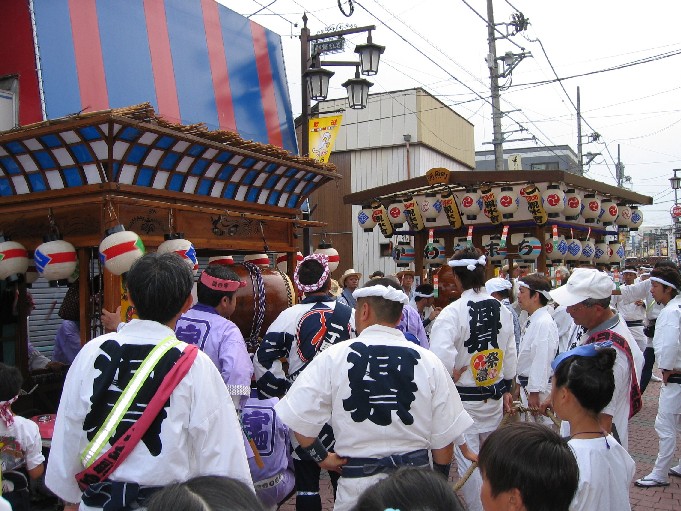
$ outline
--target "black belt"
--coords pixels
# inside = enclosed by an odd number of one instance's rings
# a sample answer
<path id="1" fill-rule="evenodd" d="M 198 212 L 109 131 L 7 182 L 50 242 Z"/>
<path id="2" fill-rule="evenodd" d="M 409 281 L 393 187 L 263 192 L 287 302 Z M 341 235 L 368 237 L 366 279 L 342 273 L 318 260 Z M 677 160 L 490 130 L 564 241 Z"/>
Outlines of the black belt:
<path id="1" fill-rule="evenodd" d="M 525 387 L 528 385 L 529 381 L 529 377 L 525 376 L 518 375 L 517 378 L 517 380 L 521 387 Z"/>
<path id="2" fill-rule="evenodd" d="M 500 381 L 491 386 L 469 387 L 463 387 L 457 386 L 457 388 L 461 401 L 483 401 L 490 399 L 499 400 L 505 392 L 509 392 L 512 384 L 511 380 L 500 380 Z"/>
<path id="3" fill-rule="evenodd" d="M 672 383 L 681 384 L 681 373 L 675 373 L 671 375 L 670 375 L 668 379 L 667 378 L 667 383 Z"/>
<path id="4" fill-rule="evenodd" d="M 398 454 L 389 456 L 382 458 L 349 458 L 346 464 L 342 466 L 342 477 L 353 478 L 367 477 L 377 474 L 396 471 L 400 466 L 425 466 L 430 464 L 428 449 L 421 449 L 404 454 Z"/>
<path id="5" fill-rule="evenodd" d="M 643 325 L 643 321 L 641 320 L 636 320 L 632 321 L 625 321 L 627 326 L 630 327 L 644 326 Z"/>

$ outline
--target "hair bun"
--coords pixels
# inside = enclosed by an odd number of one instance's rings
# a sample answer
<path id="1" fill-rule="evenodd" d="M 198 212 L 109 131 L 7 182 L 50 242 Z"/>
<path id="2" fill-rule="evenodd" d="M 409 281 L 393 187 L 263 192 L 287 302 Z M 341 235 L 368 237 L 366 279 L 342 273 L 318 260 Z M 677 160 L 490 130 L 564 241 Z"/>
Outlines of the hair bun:
<path id="1" fill-rule="evenodd" d="M 608 371 L 613 369 L 616 358 L 616 350 L 613 348 L 604 348 L 599 350 L 595 358 L 596 368 L 601 371 Z"/>

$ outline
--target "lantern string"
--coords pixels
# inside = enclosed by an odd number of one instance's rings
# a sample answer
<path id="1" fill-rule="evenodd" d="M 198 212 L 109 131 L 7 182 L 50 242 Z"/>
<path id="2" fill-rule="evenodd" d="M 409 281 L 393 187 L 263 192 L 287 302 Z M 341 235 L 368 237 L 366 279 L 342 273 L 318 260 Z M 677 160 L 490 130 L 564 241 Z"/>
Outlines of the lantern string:
<path id="1" fill-rule="evenodd" d="M 48 217 L 49 230 L 49 234 L 54 236 L 57 239 L 61 239 L 61 237 L 59 229 L 57 225 L 56 224 L 53 214 L 52 208 L 48 208 L 48 213 L 47 217 Z"/>
<path id="2" fill-rule="evenodd" d="M 259 225 L 260 231 L 264 246 L 264 250 L 266 253 L 270 251 L 264 233 L 263 221 L 259 221 Z"/>

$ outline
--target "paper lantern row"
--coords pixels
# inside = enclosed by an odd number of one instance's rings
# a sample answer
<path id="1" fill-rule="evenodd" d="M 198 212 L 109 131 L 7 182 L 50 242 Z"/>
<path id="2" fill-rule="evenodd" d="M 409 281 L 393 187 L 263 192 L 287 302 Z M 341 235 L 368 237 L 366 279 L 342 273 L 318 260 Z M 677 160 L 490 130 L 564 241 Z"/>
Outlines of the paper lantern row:
<path id="1" fill-rule="evenodd" d="M 30 261 L 28 251 L 20 243 L 12 241 L 5 241 L 0 244 L 0 280 L 15 278 L 19 275 L 25 274 L 27 283 L 33 283 L 40 276 L 50 280 L 62 280 L 69 279 L 73 282 L 77 277 L 77 253 L 72 244 L 62 240 L 55 240 L 41 244 L 34 252 L 33 265 Z"/>

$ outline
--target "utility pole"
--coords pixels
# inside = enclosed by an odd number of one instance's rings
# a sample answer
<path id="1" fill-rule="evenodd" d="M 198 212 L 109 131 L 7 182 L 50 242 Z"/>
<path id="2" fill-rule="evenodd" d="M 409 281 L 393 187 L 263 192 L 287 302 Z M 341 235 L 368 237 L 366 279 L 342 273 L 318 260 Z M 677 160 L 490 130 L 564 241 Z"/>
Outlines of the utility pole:
<path id="1" fill-rule="evenodd" d="M 495 29 L 493 9 L 493 0 L 487 0 L 488 30 L 488 40 L 489 52 L 487 62 L 490 72 L 492 107 L 493 133 L 493 141 L 495 160 L 495 170 L 500 171 L 504 170 L 503 153 L 503 135 L 501 125 L 501 121 L 502 113 L 500 107 L 500 100 L 498 64 L 496 52 L 496 46 Z"/>
<path id="2" fill-rule="evenodd" d="M 620 155 L 620 144 L 618 144 L 617 149 L 617 158 L 616 171 L 617 187 L 623 187 L 624 177 L 624 166 L 621 162 Z"/>
<path id="3" fill-rule="evenodd" d="M 577 147 L 578 167 L 580 175 L 584 175 L 583 156 L 582 142 L 581 125 L 581 107 L 580 92 L 580 88 L 578 85 L 577 90 L 577 97 L 576 101 L 577 111 Z"/>

